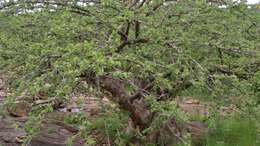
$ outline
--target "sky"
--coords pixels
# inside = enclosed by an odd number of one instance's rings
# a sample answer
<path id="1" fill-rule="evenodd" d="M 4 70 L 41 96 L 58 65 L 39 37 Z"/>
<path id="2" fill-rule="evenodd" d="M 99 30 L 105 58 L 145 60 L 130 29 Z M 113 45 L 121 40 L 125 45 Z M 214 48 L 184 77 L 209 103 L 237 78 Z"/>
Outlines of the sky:
<path id="1" fill-rule="evenodd" d="M 259 3 L 260 1 L 260 0 L 247 0 L 248 4 L 252 4 Z"/>
<path id="2" fill-rule="evenodd" d="M 253 4 L 260 3 L 260 0 L 247 0 L 248 5 L 249 4 Z M 5 2 L 9 2 L 11 0 L 5 0 L 5 1 Z M 1 0 L 0 1 L 0 3 L 4 1 L 4 0 Z M 238 0 L 233 0 L 236 1 L 240 1 Z M 15 0 L 15 1 L 16 1 L 17 0 Z"/>
<path id="3" fill-rule="evenodd" d="M 260 1 L 260 0 L 247 0 L 248 4 L 252 4 L 259 3 Z M 8 2 L 10 0 L 5 0 Z M 2 0 L 0 0 L 1 3 Z"/>

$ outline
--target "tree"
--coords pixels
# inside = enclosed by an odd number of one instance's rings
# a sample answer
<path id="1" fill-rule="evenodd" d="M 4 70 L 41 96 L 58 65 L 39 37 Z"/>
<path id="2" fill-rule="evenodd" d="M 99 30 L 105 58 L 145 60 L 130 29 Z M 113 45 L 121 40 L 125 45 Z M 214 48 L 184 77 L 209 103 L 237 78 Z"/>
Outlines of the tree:
<path id="1" fill-rule="evenodd" d="M 41 96 L 66 99 L 72 93 L 81 92 L 82 87 L 94 88 L 96 94 L 100 96 L 107 91 L 112 100 L 118 104 L 121 110 L 128 111 L 136 129 L 146 137 L 141 139 L 134 136 L 135 141 L 158 143 L 162 145 L 170 145 L 179 141 L 183 142 L 182 132 L 174 111 L 171 107 L 172 100 L 183 92 L 194 89 L 199 89 L 211 96 L 226 96 L 240 94 L 246 94 L 243 86 L 237 86 L 242 82 L 251 80 L 257 73 L 259 69 L 259 30 L 260 18 L 255 9 L 250 9 L 243 3 L 234 4 L 225 1 L 227 8 L 219 8 L 223 1 L 194 1 L 186 0 L 182 1 L 174 0 L 100 0 L 75 1 L 59 0 L 25 0 L 21 1 L 13 1 L 2 3 L 0 7 L 2 11 L 0 16 L 3 20 L 1 26 L 0 50 L 3 70 L 12 72 L 13 76 L 11 86 L 20 93 L 25 92 L 35 100 Z M 253 91 L 249 94 L 254 94 L 259 91 Z M 160 125 L 156 125 L 159 120 Z"/>

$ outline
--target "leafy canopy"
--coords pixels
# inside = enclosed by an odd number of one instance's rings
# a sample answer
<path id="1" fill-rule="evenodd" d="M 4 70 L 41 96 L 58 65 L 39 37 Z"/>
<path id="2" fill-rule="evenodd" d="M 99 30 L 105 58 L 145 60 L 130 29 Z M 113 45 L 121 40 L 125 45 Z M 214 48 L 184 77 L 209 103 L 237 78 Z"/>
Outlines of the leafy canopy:
<path id="1" fill-rule="evenodd" d="M 140 91 L 157 104 L 153 104 L 161 108 L 163 103 L 159 100 L 170 100 L 175 97 L 183 94 L 194 95 L 202 95 L 212 97 L 244 96 L 256 98 L 259 94 L 259 79 L 260 20 L 259 9 L 255 7 L 248 8 L 246 4 L 226 1 L 226 8 L 220 8 L 221 2 L 212 2 L 185 0 L 179 1 L 164 0 L 140 1 L 132 3 L 126 0 L 111 0 L 89 1 L 80 3 L 76 1 L 25 1 L 11 1 L 0 4 L 1 11 L 0 16 L 0 70 L 10 74 L 10 88 L 14 89 L 14 97 L 25 92 L 31 100 L 44 97 L 66 99 L 73 93 L 92 91 L 99 94 L 100 86 L 98 80 L 100 76 L 110 76 L 124 82 L 128 93 L 132 95 Z M 85 82 L 85 77 L 98 79 L 94 85 Z M 259 103 L 251 98 L 250 103 L 255 106 Z M 154 111 L 166 112 L 161 109 Z M 150 88 L 144 87 L 148 84 Z"/>

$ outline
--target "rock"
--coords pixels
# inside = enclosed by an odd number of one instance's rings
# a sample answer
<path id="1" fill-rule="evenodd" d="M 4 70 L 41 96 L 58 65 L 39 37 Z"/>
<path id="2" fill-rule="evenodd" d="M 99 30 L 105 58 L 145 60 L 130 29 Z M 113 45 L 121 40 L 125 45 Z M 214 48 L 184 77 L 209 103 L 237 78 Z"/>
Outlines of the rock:
<path id="1" fill-rule="evenodd" d="M 188 99 L 184 102 L 187 104 L 199 104 L 201 102 L 199 100 L 193 99 Z"/>
<path id="2" fill-rule="evenodd" d="M 4 100 L 7 95 L 6 96 L 6 92 L 5 89 L 6 91 L 5 87 L 6 89 L 5 85 L 4 80 L 0 75 L 0 106 L 4 101 Z"/>
<path id="3" fill-rule="evenodd" d="M 70 138 L 76 134 L 74 133 L 73 133 L 68 130 L 62 126 L 51 123 L 44 123 L 42 126 L 40 133 L 31 140 L 31 145 L 34 146 L 66 146 L 66 141 Z M 73 146 L 82 146 L 84 145 L 84 141 L 78 137 L 79 138 L 76 138 L 73 144 Z"/>
<path id="4" fill-rule="evenodd" d="M 176 102 L 178 103 L 178 107 L 183 111 L 189 114 L 190 115 L 198 116 L 203 117 L 208 117 L 209 115 L 209 106 L 205 103 L 200 102 L 199 100 L 193 99 L 183 99 Z"/>
<path id="5" fill-rule="evenodd" d="M 10 115 L 18 117 L 22 117 L 27 116 L 31 109 L 32 108 L 30 103 L 29 103 L 25 101 L 20 101 L 16 102 L 14 106 L 9 108 L 7 108 L 7 109 L 10 114 Z"/>
<path id="6" fill-rule="evenodd" d="M 66 146 L 66 141 L 69 137 L 70 138 L 76 134 L 76 130 L 70 125 L 65 124 L 61 121 L 57 122 L 58 120 L 63 118 L 62 114 L 64 115 L 64 113 L 63 113 L 59 114 L 55 113 L 54 114 L 50 114 L 49 117 L 54 116 L 53 120 L 47 121 L 50 119 L 45 119 L 41 127 L 39 134 L 32 138 L 31 142 L 30 143 L 31 146 Z M 21 143 L 27 135 L 23 128 L 25 123 L 27 119 L 26 117 L 12 117 L 8 115 L 4 115 L 6 116 L 0 116 L 0 145 L 3 146 L 21 146 Z M 81 138 L 77 137 L 74 142 L 73 146 L 83 146 L 84 142 Z M 56 122 L 51 122 L 55 120 L 56 118 Z M 56 116 L 60 115 L 60 117 Z"/>
<path id="7" fill-rule="evenodd" d="M 209 130 L 206 124 L 202 123 L 203 122 L 194 121 L 190 123 L 187 126 L 188 131 L 191 133 L 192 143 L 193 146 L 199 146 L 204 145 L 205 140 L 209 132 Z"/>
<path id="8" fill-rule="evenodd" d="M 0 90 L 4 89 L 5 83 L 4 85 L 4 81 L 0 76 Z"/>
<path id="9" fill-rule="evenodd" d="M 239 113 L 240 115 L 241 111 L 234 105 L 232 104 L 228 106 L 224 106 L 220 107 L 219 112 L 221 116 L 225 117 L 226 116 L 230 116 L 235 113 Z"/>
<path id="10" fill-rule="evenodd" d="M 21 145 L 21 141 L 17 141 L 19 138 L 24 137 L 27 135 L 25 131 L 21 127 L 23 126 L 13 126 L 16 125 L 23 125 L 23 121 L 22 123 L 19 118 L 17 119 L 12 117 L 6 116 L 1 116 L 0 119 L 0 145 L 3 146 L 19 146 Z"/>
<path id="11" fill-rule="evenodd" d="M 20 135 L 15 132 L 3 132 L 5 133 L 0 132 L 0 134 L 2 138 L 4 141 L 4 142 L 11 143 L 15 143 L 16 141 L 16 137 Z"/>
<path id="12" fill-rule="evenodd" d="M 3 103 L 6 96 L 6 93 L 0 90 L 0 104 Z"/>
<path id="13" fill-rule="evenodd" d="M 183 143 L 183 133 L 178 124 L 177 123 L 176 119 L 175 118 L 171 118 L 171 119 L 167 121 L 167 122 L 162 125 L 162 128 L 160 128 L 159 139 L 159 143 L 164 145 L 165 146 L 176 146 L 182 143 Z"/>

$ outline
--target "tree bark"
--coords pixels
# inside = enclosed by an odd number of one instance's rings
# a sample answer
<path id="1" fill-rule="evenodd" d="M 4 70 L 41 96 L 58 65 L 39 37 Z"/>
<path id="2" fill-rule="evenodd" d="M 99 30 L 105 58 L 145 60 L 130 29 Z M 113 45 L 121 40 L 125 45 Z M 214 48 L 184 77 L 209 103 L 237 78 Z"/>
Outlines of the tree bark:
<path id="1" fill-rule="evenodd" d="M 134 128 L 139 128 L 141 131 L 149 127 L 153 121 L 156 114 L 149 109 L 148 102 L 147 104 L 142 95 L 143 94 L 138 94 L 136 95 L 141 97 L 137 98 L 130 98 L 133 96 L 131 96 L 126 93 L 125 86 L 124 82 L 118 79 L 114 78 L 110 76 L 102 76 L 98 79 L 100 79 L 100 85 L 102 89 L 108 91 L 111 95 L 111 100 L 112 100 L 118 104 L 121 110 L 122 109 L 128 111 L 132 120 L 134 124 Z M 175 118 L 173 117 L 172 117 L 161 125 L 159 129 L 154 130 L 147 133 L 145 142 L 148 143 L 158 144 L 167 146 L 168 145 L 174 145 L 178 143 L 183 142 L 182 137 L 182 131 Z M 93 79 L 87 79 L 90 81 L 92 80 L 92 84 L 93 83 Z"/>

